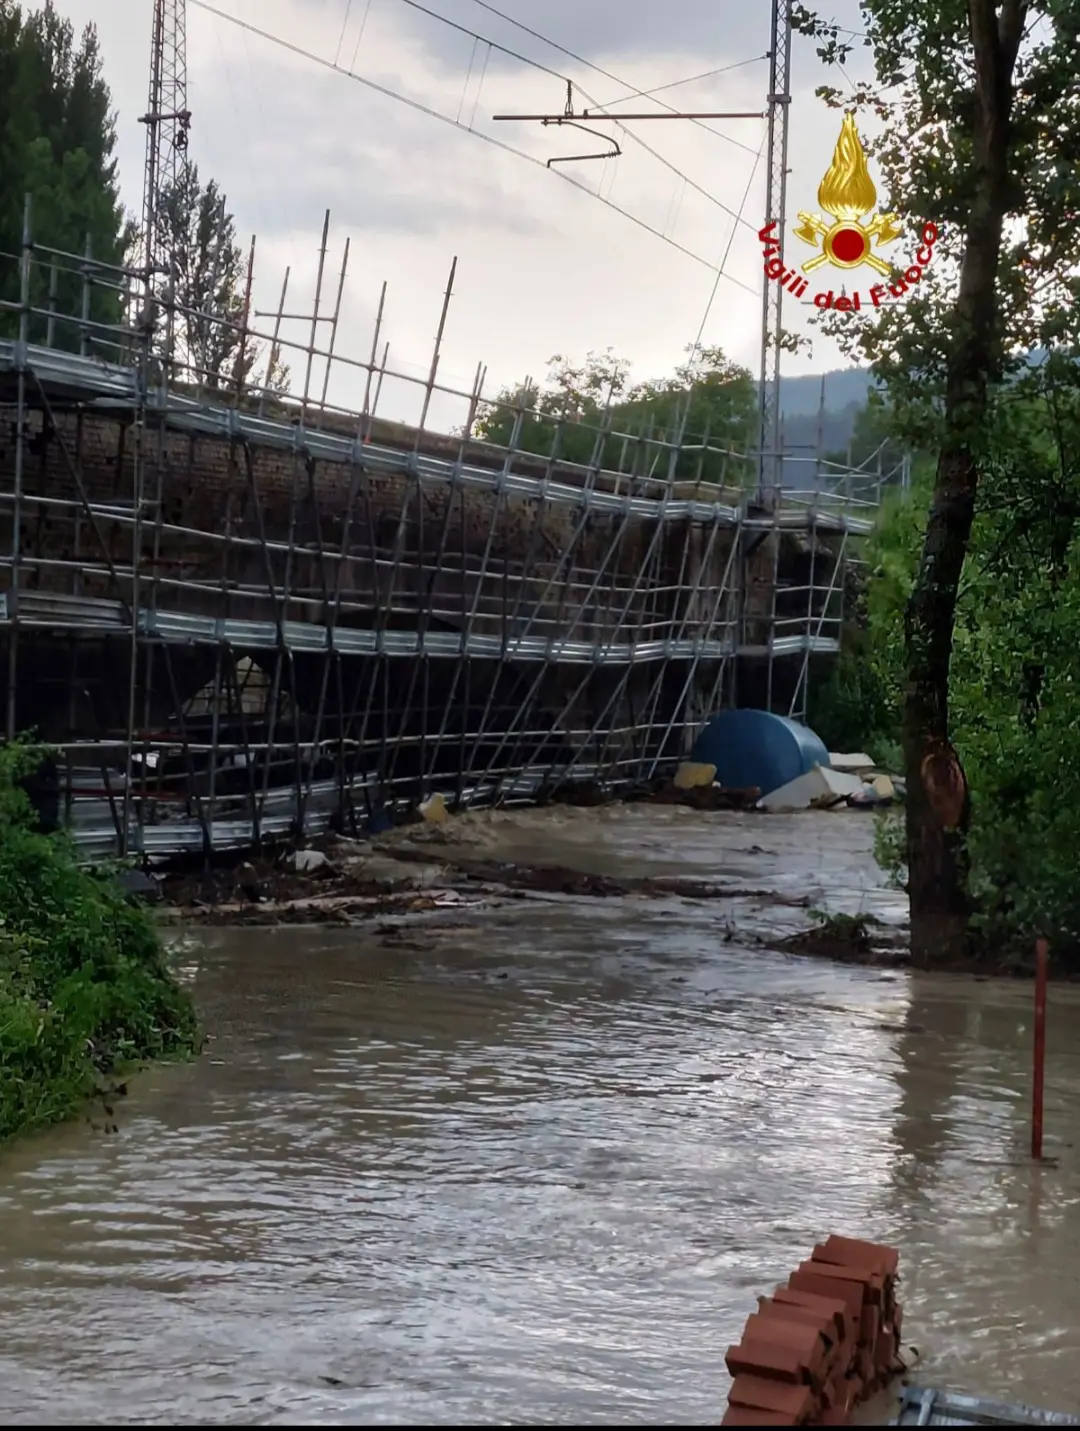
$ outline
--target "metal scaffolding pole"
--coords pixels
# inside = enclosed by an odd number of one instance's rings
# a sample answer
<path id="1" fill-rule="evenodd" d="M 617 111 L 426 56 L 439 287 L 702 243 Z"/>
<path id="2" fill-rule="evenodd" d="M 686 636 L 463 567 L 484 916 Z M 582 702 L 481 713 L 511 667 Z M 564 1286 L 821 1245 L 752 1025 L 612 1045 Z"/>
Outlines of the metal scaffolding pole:
<path id="1" fill-rule="evenodd" d="M 846 558 L 810 570 L 806 623 L 792 619 L 800 533 L 868 533 L 872 514 L 838 495 L 812 508 L 795 493 L 763 513 L 725 480 L 753 460 L 754 438 L 737 450 L 727 433 L 687 434 L 684 411 L 667 429 L 631 422 L 617 401 L 583 420 L 547 410 L 534 388 L 485 399 L 482 366 L 468 389 L 439 372 L 451 284 L 442 296 L 431 359 L 422 365 L 389 360 L 381 298 L 374 334 L 357 357 L 316 281 L 314 299 L 268 313 L 195 315 L 296 362 L 296 389 L 266 393 L 242 381 L 211 388 L 181 347 L 163 385 L 146 358 L 132 363 L 129 328 L 89 309 L 87 291 L 120 292 L 131 271 L 50 247 L 26 232 L 21 302 L 2 305 L 46 345 L 0 338 L 0 384 L 27 431 L 23 468 L 17 443 L 2 466 L 0 567 L 10 571 L 9 643 L 17 604 L 24 668 L 18 723 L 53 728 L 67 773 L 63 805 L 84 849 L 98 853 L 205 854 L 318 834 L 366 809 L 373 824 L 437 791 L 461 806 L 534 799 L 583 781 L 615 790 L 673 769 L 738 668 L 772 681 L 771 704 L 787 710 L 810 657 L 838 651 L 836 600 Z M 82 276 L 82 297 L 68 313 L 50 294 L 73 291 L 70 276 Z M 741 571 L 757 595 L 738 611 Z"/>

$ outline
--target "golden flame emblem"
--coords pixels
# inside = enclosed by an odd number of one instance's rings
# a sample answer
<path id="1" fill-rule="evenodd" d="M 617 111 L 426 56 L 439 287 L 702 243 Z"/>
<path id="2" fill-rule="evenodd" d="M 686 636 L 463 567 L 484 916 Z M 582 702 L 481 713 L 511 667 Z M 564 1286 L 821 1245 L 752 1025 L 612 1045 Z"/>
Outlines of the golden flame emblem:
<path id="1" fill-rule="evenodd" d="M 799 224 L 794 234 L 820 251 L 801 267 L 808 274 L 826 262 L 842 269 L 853 269 L 865 263 L 883 276 L 889 273 L 889 266 L 873 252 L 873 246 L 894 242 L 902 233 L 895 214 L 874 214 L 877 192 L 867 166 L 866 156 L 851 113 L 846 113 L 831 164 L 818 188 L 818 202 L 822 211 L 830 217 L 831 223 L 818 214 L 798 213 Z M 868 223 L 862 222 L 864 215 L 872 215 Z"/>

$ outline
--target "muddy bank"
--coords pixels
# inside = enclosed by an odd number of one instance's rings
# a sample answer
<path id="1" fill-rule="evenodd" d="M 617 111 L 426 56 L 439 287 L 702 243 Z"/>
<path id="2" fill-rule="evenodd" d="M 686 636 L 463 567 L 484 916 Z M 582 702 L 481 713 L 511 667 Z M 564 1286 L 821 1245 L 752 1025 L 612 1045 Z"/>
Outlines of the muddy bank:
<path id="1" fill-rule="evenodd" d="M 435 823 L 422 822 L 367 840 L 332 838 L 314 848 L 203 875 L 168 876 L 165 883 L 166 918 L 186 924 L 274 926 L 288 924 L 358 925 L 392 916 L 424 923 L 455 909 L 552 900 L 691 901 L 714 907 L 717 937 L 803 955 L 890 966 L 904 963 L 905 900 L 888 889 L 872 855 L 873 822 L 861 811 L 780 814 L 696 808 L 691 799 L 658 806 L 654 803 L 477 812 Z"/>
<path id="2" fill-rule="evenodd" d="M 336 841 L 305 852 L 320 862 L 307 870 L 290 869 L 288 862 L 254 861 L 241 869 L 204 877 L 174 877 L 165 881 L 166 915 L 213 924 L 265 925 L 314 920 L 348 923 L 364 915 L 547 895 L 575 898 L 658 898 L 674 896 L 696 900 L 774 899 L 793 908 L 808 908 L 808 897 L 777 895 L 767 887 L 749 888 L 675 877 L 631 876 L 619 880 L 558 864 L 525 865 L 503 860 L 485 859 L 459 849 L 439 849 L 440 862 L 434 864 L 431 850 L 410 842 L 389 851 L 358 853 Z"/>
<path id="3" fill-rule="evenodd" d="M 609 801 L 473 812 L 432 824 L 421 821 L 368 840 L 333 837 L 311 849 L 253 862 L 246 878 L 237 867 L 204 875 L 165 876 L 163 919 L 210 926 L 353 925 L 390 916 L 423 919 L 442 911 L 533 900 L 578 899 L 653 901 L 677 898 L 714 905 L 721 937 L 798 956 L 876 967 L 900 967 L 908 963 L 906 895 L 889 886 L 873 855 L 874 823 L 870 812 L 848 809 L 766 812 L 695 803 L 700 791 L 687 791 L 670 800 L 614 803 Z M 936 971 L 973 977 L 1031 978 L 1034 950 L 1021 949 L 960 960 Z M 1075 981 L 1078 976 L 1052 968 L 1053 978 Z M 711 802 L 731 792 L 704 791 Z"/>
<path id="4" fill-rule="evenodd" d="M 909 962 L 909 952 L 904 931 L 890 929 L 874 916 L 854 915 L 825 916 L 813 910 L 814 922 L 805 929 L 775 942 L 774 947 L 780 952 L 870 967 L 898 967 Z"/>

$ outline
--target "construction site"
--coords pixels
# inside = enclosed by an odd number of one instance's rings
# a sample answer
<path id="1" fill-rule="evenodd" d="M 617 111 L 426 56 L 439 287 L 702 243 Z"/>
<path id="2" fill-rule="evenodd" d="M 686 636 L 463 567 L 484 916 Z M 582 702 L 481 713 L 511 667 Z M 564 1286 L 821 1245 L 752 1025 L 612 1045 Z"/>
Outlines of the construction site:
<path id="1" fill-rule="evenodd" d="M 300 298 L 283 284 L 278 312 L 265 320 L 245 308 L 240 337 L 286 359 L 296 377 L 286 393 L 202 373 L 172 339 L 182 320 L 154 234 L 155 195 L 187 142 L 181 5 L 157 0 L 150 90 L 144 235 L 138 261 L 123 269 L 50 247 L 27 201 L 22 251 L 0 259 L 18 267 L 17 336 L 0 342 L 0 399 L 3 403 L 0 646 L 7 739 L 30 731 L 58 752 L 55 796 L 59 817 L 94 854 L 208 854 L 336 828 L 356 831 L 439 792 L 455 807 L 539 799 L 583 780 L 617 791 L 672 771 L 711 715 L 733 703 L 803 717 L 810 683 L 836 657 L 857 577 L 859 550 L 890 472 L 836 469 L 810 453 L 819 481 L 788 490 L 778 401 L 782 287 L 763 283 L 759 428 L 738 452 L 685 429 L 621 431 L 613 417 L 597 423 L 592 463 L 565 461 L 558 422 L 547 455 L 525 450 L 516 438 L 537 415 L 519 406 L 504 447 L 481 439 L 476 422 L 492 403 L 482 366 L 468 392 L 442 382 L 438 366 L 455 274 L 452 266 L 423 379 L 394 368 L 376 326 L 360 353 L 348 353 L 338 321 L 348 270 L 348 240 L 337 246 L 326 214 L 315 291 Z M 783 223 L 790 15 L 774 4 L 769 108 L 769 215 Z M 380 397 L 389 382 L 414 386 L 420 419 L 408 427 L 380 416 Z M 347 370 L 358 399 L 351 411 L 328 401 L 334 373 Z M 101 294 L 116 294 L 120 321 L 95 320 Z M 434 398 L 458 417 L 434 430 L 428 415 Z M 204 328 L 231 320 L 204 312 Z"/>

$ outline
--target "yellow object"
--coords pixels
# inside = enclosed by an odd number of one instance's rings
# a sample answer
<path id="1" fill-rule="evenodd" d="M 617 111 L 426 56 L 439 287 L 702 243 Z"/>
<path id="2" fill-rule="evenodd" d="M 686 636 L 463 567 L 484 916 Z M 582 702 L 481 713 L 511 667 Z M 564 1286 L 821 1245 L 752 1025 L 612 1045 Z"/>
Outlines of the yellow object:
<path id="1" fill-rule="evenodd" d="M 419 812 L 423 819 L 429 823 L 440 825 L 445 823 L 450 817 L 442 794 L 434 794 L 419 805 Z"/>
<path id="2" fill-rule="evenodd" d="M 855 221 L 874 210 L 877 198 L 876 188 L 868 170 L 865 153 L 851 113 L 846 113 L 831 164 L 818 187 L 818 202 L 823 210 L 837 220 Z"/>
<path id="3" fill-rule="evenodd" d="M 844 271 L 866 264 L 884 277 L 890 267 L 872 251 L 874 246 L 891 243 L 902 234 L 895 214 L 875 214 L 877 191 L 868 169 L 866 155 L 852 114 L 848 113 L 844 119 L 831 164 L 818 187 L 818 203 L 831 222 L 820 214 L 798 213 L 799 224 L 793 231 L 795 236 L 819 249 L 817 254 L 801 266 L 808 274 L 827 262 Z M 862 215 L 871 215 L 868 223 L 862 223 Z"/>
<path id="4" fill-rule="evenodd" d="M 674 784 L 676 788 L 682 790 L 710 786 L 714 783 L 716 775 L 716 765 L 710 764 L 688 761 L 680 764 L 674 778 Z"/>

